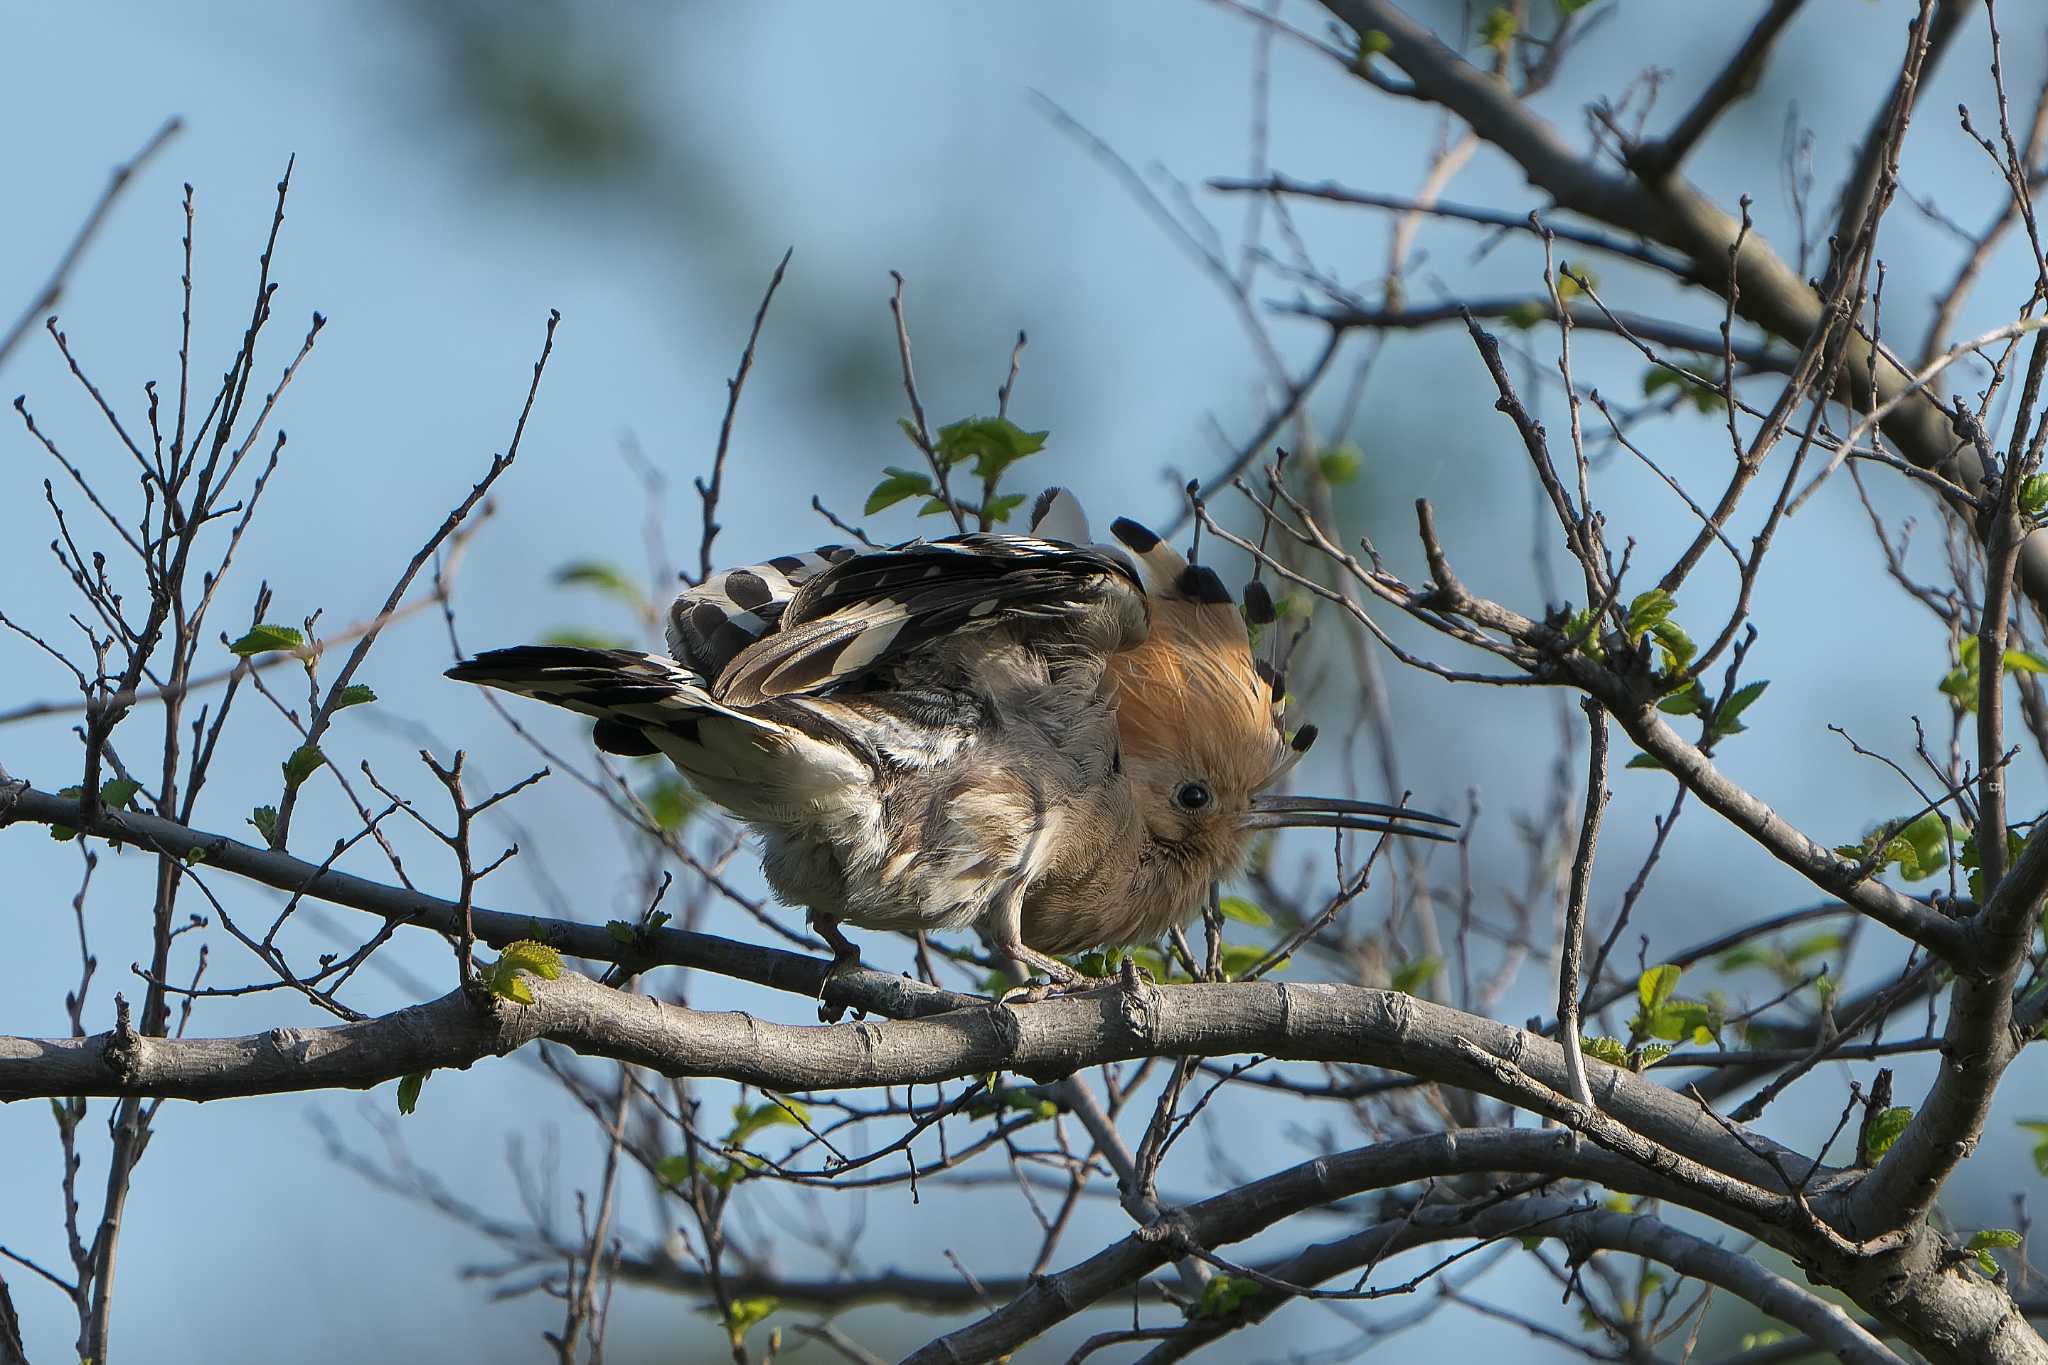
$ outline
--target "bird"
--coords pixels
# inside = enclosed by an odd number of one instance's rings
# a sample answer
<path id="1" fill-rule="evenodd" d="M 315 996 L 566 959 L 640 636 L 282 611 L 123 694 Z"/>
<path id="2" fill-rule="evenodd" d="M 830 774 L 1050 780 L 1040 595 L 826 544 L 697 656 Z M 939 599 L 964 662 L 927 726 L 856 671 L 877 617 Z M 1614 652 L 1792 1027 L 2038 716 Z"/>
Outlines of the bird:
<path id="1" fill-rule="evenodd" d="M 665 755 L 701 794 L 758 834 L 766 880 L 782 902 L 804 908 L 842 970 L 860 961 L 841 924 L 879 931 L 978 931 L 998 956 L 1065 989 L 1086 980 L 1060 956 L 1154 941 L 1198 912 L 1211 885 L 1239 872 L 1259 831 L 1301 825 L 1448 839 L 1452 820 L 1398 804 L 1275 793 L 1316 736 L 1312 724 L 1286 730 L 1284 676 L 1254 653 L 1249 626 L 1273 620 L 1270 595 L 1250 589 L 1242 612 L 1215 570 L 1190 561 L 1142 523 L 1119 517 L 1099 545 L 1075 496 L 1055 487 L 1036 500 L 1028 533 L 972 532 L 881 547 L 828 545 L 715 574 L 681 592 L 667 612 L 669 654 L 531 644 L 485 651 L 447 670 L 447 676 L 554 704 L 594 719 L 597 748 L 618 755 Z"/>

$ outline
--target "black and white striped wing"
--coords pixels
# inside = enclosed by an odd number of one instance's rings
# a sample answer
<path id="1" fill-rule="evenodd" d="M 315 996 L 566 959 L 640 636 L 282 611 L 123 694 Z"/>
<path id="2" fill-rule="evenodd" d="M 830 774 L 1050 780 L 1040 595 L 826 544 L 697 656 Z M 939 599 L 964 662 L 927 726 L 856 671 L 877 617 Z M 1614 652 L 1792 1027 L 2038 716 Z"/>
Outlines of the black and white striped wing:
<path id="1" fill-rule="evenodd" d="M 682 592 L 669 607 L 667 634 L 671 655 L 706 679 L 716 679 L 739 653 L 776 628 L 787 605 L 801 587 L 819 574 L 859 553 L 852 547 L 826 544 L 811 551 L 777 556 L 762 563 L 725 570 Z"/>
<path id="2" fill-rule="evenodd" d="M 1126 637 L 1142 637 L 1147 612 L 1142 584 L 1122 555 L 1031 536 L 971 534 L 856 554 L 813 575 L 782 605 L 774 628 L 735 656 L 713 681 L 714 694 L 729 705 L 745 706 L 767 698 L 815 693 L 845 683 L 942 638 L 1025 622 L 1051 637 L 1094 613 L 1112 612 L 1125 624 Z"/>

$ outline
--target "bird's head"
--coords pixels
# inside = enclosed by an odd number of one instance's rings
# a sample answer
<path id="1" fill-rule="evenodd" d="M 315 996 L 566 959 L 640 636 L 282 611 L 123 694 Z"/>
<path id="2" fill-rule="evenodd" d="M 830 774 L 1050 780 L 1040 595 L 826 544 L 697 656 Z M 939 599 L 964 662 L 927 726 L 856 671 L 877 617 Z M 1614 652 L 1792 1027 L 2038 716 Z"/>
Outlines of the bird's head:
<path id="1" fill-rule="evenodd" d="M 1139 857 L 1161 895 L 1183 914 L 1198 902 L 1210 880 L 1226 879 L 1241 869 L 1254 836 L 1262 830 L 1291 826 L 1354 829 L 1447 838 L 1432 826 L 1452 822 L 1408 808 L 1337 798 L 1284 796 L 1273 793 L 1314 739 L 1314 726 L 1287 732 L 1282 711 L 1284 685 L 1275 672 L 1255 659 L 1244 615 L 1213 570 L 1189 563 L 1144 527 L 1120 518 L 1111 533 L 1139 561 L 1151 607 L 1151 632 L 1143 644 L 1114 655 L 1110 665 L 1119 689 L 1120 760 L 1134 785 L 1145 844 Z"/>

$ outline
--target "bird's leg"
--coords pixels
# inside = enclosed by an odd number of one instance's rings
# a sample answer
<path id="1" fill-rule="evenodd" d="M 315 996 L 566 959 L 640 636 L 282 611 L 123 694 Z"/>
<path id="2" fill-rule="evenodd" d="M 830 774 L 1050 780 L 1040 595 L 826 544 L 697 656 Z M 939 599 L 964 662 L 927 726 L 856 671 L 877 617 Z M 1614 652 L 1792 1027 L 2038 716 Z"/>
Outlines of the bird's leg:
<path id="1" fill-rule="evenodd" d="M 826 989 L 834 979 L 861 966 L 860 950 L 840 931 L 838 919 L 812 909 L 808 915 L 809 926 L 833 949 L 833 962 L 821 983 L 819 994 L 821 1021 L 835 1022 L 845 1013 L 842 1008 L 822 1003 Z"/>
<path id="2" fill-rule="evenodd" d="M 1043 974 L 1052 984 L 1038 987 L 1020 987 L 1004 993 L 1000 1000 L 1005 1003 L 1028 1003 L 1042 999 L 1054 991 L 1067 992 L 1089 988 L 1101 984 L 1058 959 L 1031 948 L 1023 942 L 1021 929 L 1023 889 L 1020 883 L 1005 891 L 997 900 L 993 917 L 983 927 L 994 951 L 1014 964 L 1021 978 L 1028 979 L 1034 972 Z"/>
<path id="3" fill-rule="evenodd" d="M 861 962 L 860 950 L 839 928 L 839 921 L 833 917 L 812 909 L 808 915 L 808 925 L 833 949 L 833 964 L 830 974 L 835 975 L 859 966 Z"/>

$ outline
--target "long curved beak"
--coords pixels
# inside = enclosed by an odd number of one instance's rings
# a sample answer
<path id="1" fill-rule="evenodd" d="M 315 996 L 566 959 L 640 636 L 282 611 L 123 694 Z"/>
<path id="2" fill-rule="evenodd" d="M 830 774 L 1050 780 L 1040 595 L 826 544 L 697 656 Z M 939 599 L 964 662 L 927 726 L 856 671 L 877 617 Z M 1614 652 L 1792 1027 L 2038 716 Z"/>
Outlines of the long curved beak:
<path id="1" fill-rule="evenodd" d="M 1455 836 L 1428 825 L 1456 828 L 1456 822 L 1442 816 L 1402 806 L 1318 796 L 1260 796 L 1252 799 L 1251 809 L 1240 824 L 1252 830 L 1300 827 L 1344 829 L 1390 833 L 1453 843 Z M 1424 822 L 1419 827 L 1397 821 Z"/>

